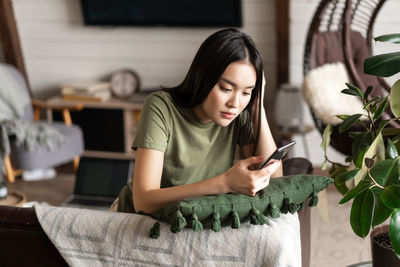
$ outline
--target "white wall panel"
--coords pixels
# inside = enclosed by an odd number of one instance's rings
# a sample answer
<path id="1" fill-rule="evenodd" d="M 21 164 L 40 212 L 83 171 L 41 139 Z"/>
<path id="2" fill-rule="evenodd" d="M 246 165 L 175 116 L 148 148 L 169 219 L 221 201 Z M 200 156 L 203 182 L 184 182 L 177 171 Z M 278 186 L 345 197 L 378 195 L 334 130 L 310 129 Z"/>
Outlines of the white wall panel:
<path id="1" fill-rule="evenodd" d="M 53 94 L 57 91 L 60 83 L 70 80 L 83 79 L 95 80 L 106 76 L 118 69 L 125 68 L 132 68 L 141 76 L 143 88 L 153 88 L 161 84 L 169 86 L 179 83 L 184 77 L 194 55 L 203 40 L 209 35 L 217 30 L 217 28 L 181 28 L 159 27 L 99 27 L 83 25 L 82 12 L 79 0 L 12 0 L 26 66 L 31 85 L 35 95 L 39 96 Z M 275 68 L 275 46 L 276 42 L 275 25 L 275 0 L 242 0 L 243 16 L 243 30 L 252 36 L 263 57 L 264 64 L 271 79 L 268 88 L 272 89 L 276 87 Z"/>

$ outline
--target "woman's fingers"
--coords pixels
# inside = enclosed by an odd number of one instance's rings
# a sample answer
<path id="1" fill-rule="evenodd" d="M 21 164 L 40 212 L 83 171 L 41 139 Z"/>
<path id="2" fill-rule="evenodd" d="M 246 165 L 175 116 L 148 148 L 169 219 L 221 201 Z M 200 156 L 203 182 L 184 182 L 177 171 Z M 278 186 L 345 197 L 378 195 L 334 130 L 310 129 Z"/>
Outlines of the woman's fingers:
<path id="1" fill-rule="evenodd" d="M 281 161 L 277 160 L 273 161 L 275 162 L 270 163 L 265 167 L 259 170 L 255 170 L 254 173 L 254 175 L 259 176 L 270 176 L 278 169 L 281 164 Z"/>
<path id="2" fill-rule="evenodd" d="M 254 156 L 243 160 L 242 159 L 242 163 L 244 164 L 244 166 L 248 168 L 249 167 L 256 164 L 261 162 L 263 158 L 263 157 Z"/>

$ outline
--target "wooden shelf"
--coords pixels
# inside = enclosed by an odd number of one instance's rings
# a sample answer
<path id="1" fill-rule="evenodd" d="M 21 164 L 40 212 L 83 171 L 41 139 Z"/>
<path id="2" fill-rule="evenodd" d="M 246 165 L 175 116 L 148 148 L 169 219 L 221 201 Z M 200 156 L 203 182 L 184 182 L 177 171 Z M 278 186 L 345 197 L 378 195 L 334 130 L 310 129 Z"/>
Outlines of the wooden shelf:
<path id="1" fill-rule="evenodd" d="M 142 93 L 133 95 L 130 99 L 123 100 L 125 99 L 111 98 L 110 100 L 102 102 L 98 102 L 75 100 L 65 100 L 60 96 L 53 97 L 47 100 L 48 103 L 52 105 L 66 106 L 70 105 L 75 107 L 78 103 L 83 106 L 83 110 L 75 112 L 75 116 L 79 116 L 79 112 L 86 112 L 85 109 L 96 109 L 103 110 L 103 114 L 109 110 L 110 112 L 114 112 L 114 110 L 122 110 L 122 132 L 118 138 L 123 138 L 123 148 L 116 148 L 116 151 L 97 150 L 97 148 L 92 145 L 86 147 L 83 156 L 91 157 L 125 159 L 135 159 L 135 153 L 131 148 L 132 143 L 136 133 L 136 129 L 143 103 L 148 94 Z M 92 133 L 94 132 L 88 129 L 95 129 L 82 121 L 79 122 L 75 121 L 83 129 L 85 135 L 85 124 L 86 126 L 86 134 Z M 47 116 L 50 122 L 53 120 L 52 111 L 48 109 Z M 115 138 L 105 134 L 104 138 Z M 99 131 L 100 134 L 105 131 Z M 73 123 L 74 119 L 72 119 Z"/>
<path id="2" fill-rule="evenodd" d="M 111 152 L 101 151 L 89 150 L 85 150 L 83 154 L 83 156 L 90 157 L 106 158 L 119 159 L 135 159 L 135 151 L 131 150 L 133 151 L 130 153 Z"/>

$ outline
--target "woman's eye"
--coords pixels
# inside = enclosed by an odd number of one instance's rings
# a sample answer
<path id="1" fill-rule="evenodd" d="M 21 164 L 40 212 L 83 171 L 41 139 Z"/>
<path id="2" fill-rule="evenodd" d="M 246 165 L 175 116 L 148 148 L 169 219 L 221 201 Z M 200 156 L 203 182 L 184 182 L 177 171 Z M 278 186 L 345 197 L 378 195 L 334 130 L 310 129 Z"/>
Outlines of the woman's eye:
<path id="1" fill-rule="evenodd" d="M 233 90 L 226 88 L 220 86 L 220 89 L 225 92 L 229 92 Z"/>
<path id="2" fill-rule="evenodd" d="M 252 94 L 249 92 L 243 92 L 243 95 L 246 96 L 250 96 Z"/>

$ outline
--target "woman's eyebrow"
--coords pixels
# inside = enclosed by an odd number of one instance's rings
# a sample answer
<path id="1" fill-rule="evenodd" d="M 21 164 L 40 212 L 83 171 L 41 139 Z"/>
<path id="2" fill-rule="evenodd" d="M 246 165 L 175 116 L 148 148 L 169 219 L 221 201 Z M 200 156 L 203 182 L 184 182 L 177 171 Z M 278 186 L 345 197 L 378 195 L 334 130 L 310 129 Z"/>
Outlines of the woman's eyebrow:
<path id="1" fill-rule="evenodd" d="M 237 87 L 237 85 L 233 82 L 228 79 L 221 77 L 220 78 L 220 79 L 229 84 L 235 87 Z M 244 88 L 246 89 L 252 89 L 256 86 L 254 84 L 253 86 L 248 86 Z"/>

